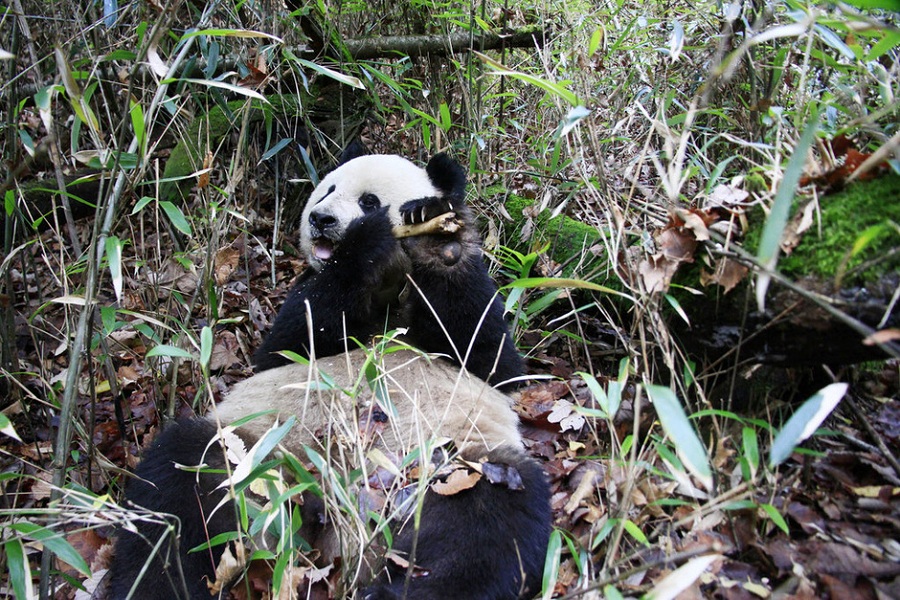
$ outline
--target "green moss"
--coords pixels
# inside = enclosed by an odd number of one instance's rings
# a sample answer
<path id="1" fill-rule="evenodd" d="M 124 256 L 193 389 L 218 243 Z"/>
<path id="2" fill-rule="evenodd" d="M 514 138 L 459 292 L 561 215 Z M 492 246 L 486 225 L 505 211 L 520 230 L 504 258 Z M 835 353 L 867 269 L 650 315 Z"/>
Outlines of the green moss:
<path id="1" fill-rule="evenodd" d="M 900 257 L 895 256 L 887 260 L 875 260 L 887 255 L 888 251 L 900 247 L 900 233 L 888 223 L 900 224 L 900 175 L 892 174 L 874 180 L 854 183 L 840 192 L 824 196 L 819 200 L 821 212 L 821 226 L 816 222 L 802 236 L 800 243 L 790 255 L 784 256 L 779 260 L 779 269 L 786 274 L 796 277 L 813 274 L 830 280 L 843 271 L 851 271 L 856 267 L 865 264 L 865 268 L 854 273 L 854 279 L 861 282 L 876 280 L 888 271 L 895 270 Z M 877 233 L 855 256 L 851 256 L 854 246 L 871 227 L 878 227 Z"/>
<path id="2" fill-rule="evenodd" d="M 533 236 L 530 241 L 530 247 L 520 247 L 514 248 L 527 253 L 547 244 L 549 256 L 555 261 L 563 265 L 562 276 L 567 277 L 574 275 L 574 268 L 579 265 L 579 274 L 583 276 L 588 273 L 595 267 L 602 266 L 606 255 L 588 256 L 584 262 L 581 257 L 603 236 L 598 229 L 561 214 L 551 218 L 549 211 L 544 210 L 534 220 Z M 517 240 L 521 231 L 527 220 L 524 212 L 535 204 L 534 200 L 511 194 L 506 195 L 502 189 L 489 189 L 486 195 L 503 197 L 503 205 L 514 220 L 512 228 L 516 233 L 506 237 Z M 593 280 L 597 283 L 609 283 L 602 281 Z"/>

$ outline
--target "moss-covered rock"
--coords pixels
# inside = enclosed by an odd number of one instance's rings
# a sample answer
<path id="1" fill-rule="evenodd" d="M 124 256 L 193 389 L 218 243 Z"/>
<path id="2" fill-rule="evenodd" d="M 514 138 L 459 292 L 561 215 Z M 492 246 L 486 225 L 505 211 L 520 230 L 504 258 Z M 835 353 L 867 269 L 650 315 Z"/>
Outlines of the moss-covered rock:
<path id="1" fill-rule="evenodd" d="M 856 285 L 879 279 L 890 272 L 895 271 L 900 260 L 900 232 L 896 228 L 900 221 L 900 175 L 892 174 L 869 181 L 854 182 L 844 190 L 819 197 L 819 212 L 813 214 L 814 223 L 802 236 L 793 252 L 781 257 L 778 267 L 781 272 L 795 279 L 811 276 L 831 281 L 846 273 L 852 277 L 839 283 Z M 748 237 L 747 247 L 755 249 L 760 234 L 756 231 Z M 807 203 L 799 200 L 795 205 L 795 214 Z M 854 254 L 854 247 L 858 244 L 862 247 Z"/>
<path id="2" fill-rule="evenodd" d="M 579 274 L 584 275 L 607 260 L 604 253 L 594 254 L 587 252 L 602 238 L 602 232 L 596 228 L 573 219 L 563 214 L 551 217 L 548 209 L 534 215 L 536 201 L 513 194 L 508 194 L 499 189 L 488 190 L 488 195 L 498 199 L 513 219 L 510 229 L 517 233 L 505 237 L 513 241 L 512 246 L 518 251 L 529 252 L 546 245 L 548 254 L 553 261 L 559 263 L 563 266 L 560 276 L 567 277 L 573 276 L 575 267 L 579 264 Z M 529 219 L 533 221 L 531 228 L 532 233 L 527 243 L 519 241 Z M 594 282 L 606 285 L 611 282 L 593 279 Z M 586 256 L 590 258 L 586 261 L 581 260 Z"/>
<path id="3" fill-rule="evenodd" d="M 190 175 L 201 169 L 207 152 L 217 149 L 225 136 L 240 131 L 242 126 L 265 122 L 282 122 L 299 123 L 299 129 L 303 130 L 305 125 L 311 125 L 328 139 L 342 139 L 341 133 L 352 135 L 363 122 L 368 99 L 363 94 L 334 89 L 336 83 L 320 87 L 313 86 L 297 95 L 269 95 L 265 102 L 255 99 L 242 99 L 215 106 L 205 114 L 195 117 L 190 123 L 171 152 L 164 169 L 160 194 L 162 200 L 180 200 L 186 197 L 195 181 Z M 303 131 L 294 131 L 290 134 L 299 139 L 312 136 Z"/>

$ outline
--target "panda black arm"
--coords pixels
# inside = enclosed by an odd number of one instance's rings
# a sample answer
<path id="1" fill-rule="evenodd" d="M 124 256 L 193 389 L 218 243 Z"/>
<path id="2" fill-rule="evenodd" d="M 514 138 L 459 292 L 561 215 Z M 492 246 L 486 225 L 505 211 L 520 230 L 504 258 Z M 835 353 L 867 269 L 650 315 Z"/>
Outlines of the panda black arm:
<path id="1" fill-rule="evenodd" d="M 408 304 L 410 332 L 418 346 L 428 351 L 447 354 L 452 360 L 488 383 L 496 384 L 523 375 L 523 366 L 503 314 L 503 308 L 496 286 L 488 273 L 478 247 L 478 253 L 448 249 L 446 240 L 431 242 L 431 250 L 442 255 L 462 253 L 457 263 L 448 266 L 437 264 L 440 260 L 417 260 L 415 251 L 410 252 L 413 262 L 412 278 L 418 288 L 411 291 Z M 424 250 L 428 241 L 418 240 L 408 245 L 416 245 L 418 250 Z"/>
<path id="2" fill-rule="evenodd" d="M 433 183 L 445 195 L 412 200 L 401 206 L 400 212 L 405 224 L 424 222 L 452 209 L 463 222 L 463 228 L 453 235 L 427 235 L 403 239 L 402 244 L 412 261 L 412 278 L 418 288 L 411 291 L 407 318 L 411 335 L 418 346 L 426 351 L 443 353 L 485 381 L 496 384 L 522 375 L 523 367 L 503 315 L 503 307 L 496 288 L 483 261 L 481 243 L 471 210 L 464 202 L 465 176 L 460 166 L 444 154 L 437 154 L 429 163 L 426 170 Z"/>
<path id="3" fill-rule="evenodd" d="M 363 341 L 384 328 L 388 307 L 396 298 L 403 285 L 408 263 L 391 231 L 391 224 L 385 207 L 356 219 L 351 223 L 332 256 L 319 270 L 308 268 L 291 290 L 277 315 L 272 329 L 254 355 L 254 361 L 257 372 L 283 365 L 290 361 L 277 353 L 288 350 L 309 358 L 311 339 L 318 357 L 337 355 L 345 350 L 345 338 L 354 337 Z M 312 333 L 308 328 L 307 301 L 313 326 Z"/>

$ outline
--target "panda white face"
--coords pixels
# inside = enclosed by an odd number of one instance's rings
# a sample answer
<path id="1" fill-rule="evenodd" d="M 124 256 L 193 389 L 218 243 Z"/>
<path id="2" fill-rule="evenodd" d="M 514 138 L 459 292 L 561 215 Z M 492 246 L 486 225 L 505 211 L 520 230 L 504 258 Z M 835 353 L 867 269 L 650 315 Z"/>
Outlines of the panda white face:
<path id="1" fill-rule="evenodd" d="M 409 200 L 444 195 L 431 180 L 425 170 L 406 159 L 395 155 L 367 155 L 350 160 L 327 175 L 313 191 L 302 214 L 300 226 L 300 242 L 301 250 L 313 268 L 320 269 L 325 262 L 331 258 L 334 249 L 343 237 L 347 227 L 354 219 L 386 206 L 391 220 L 396 226 L 401 223 L 399 207 Z"/>

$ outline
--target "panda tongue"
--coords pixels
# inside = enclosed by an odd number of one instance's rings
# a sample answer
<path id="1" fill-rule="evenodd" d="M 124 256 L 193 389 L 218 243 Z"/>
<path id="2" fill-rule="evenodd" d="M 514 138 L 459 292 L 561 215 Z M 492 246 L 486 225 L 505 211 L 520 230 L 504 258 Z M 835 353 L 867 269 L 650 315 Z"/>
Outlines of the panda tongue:
<path id="1" fill-rule="evenodd" d="M 325 239 L 321 239 L 316 241 L 313 248 L 313 252 L 316 257 L 324 261 L 328 260 L 332 257 L 334 246 L 330 240 Z"/>

